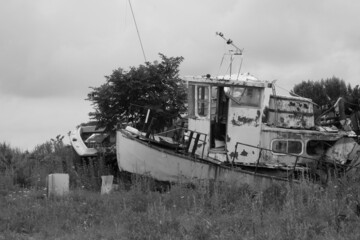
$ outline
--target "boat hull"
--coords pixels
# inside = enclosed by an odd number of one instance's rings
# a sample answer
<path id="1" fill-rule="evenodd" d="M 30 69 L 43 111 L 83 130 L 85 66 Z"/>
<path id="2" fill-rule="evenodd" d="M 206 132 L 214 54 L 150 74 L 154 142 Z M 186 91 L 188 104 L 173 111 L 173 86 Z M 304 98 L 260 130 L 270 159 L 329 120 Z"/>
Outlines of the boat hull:
<path id="1" fill-rule="evenodd" d="M 84 142 L 81 137 L 81 127 L 78 128 L 70 132 L 69 136 L 71 145 L 72 145 L 77 154 L 81 157 L 85 157 L 96 156 L 98 152 L 95 148 L 88 148 Z"/>
<path id="2" fill-rule="evenodd" d="M 174 151 L 155 146 L 145 141 L 139 139 L 128 131 L 122 129 L 117 131 L 116 141 L 117 159 L 120 171 L 122 171 L 149 176 L 159 181 L 180 182 L 206 181 L 211 180 L 223 181 L 237 185 L 248 184 L 255 184 L 259 186 L 268 186 L 274 181 L 279 181 L 284 182 L 286 179 L 260 174 L 231 167 L 205 160 L 196 158 L 185 154 L 177 153 Z"/>

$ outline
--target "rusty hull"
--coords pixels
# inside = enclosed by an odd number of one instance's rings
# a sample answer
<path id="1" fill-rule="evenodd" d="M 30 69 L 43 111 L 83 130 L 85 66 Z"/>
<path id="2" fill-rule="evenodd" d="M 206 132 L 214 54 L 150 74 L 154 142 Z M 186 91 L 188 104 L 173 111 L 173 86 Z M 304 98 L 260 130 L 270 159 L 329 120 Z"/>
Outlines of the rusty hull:
<path id="1" fill-rule="evenodd" d="M 270 125 L 281 127 L 290 128 L 294 128 L 309 129 L 314 127 L 314 123 L 313 104 L 310 99 L 294 97 L 280 96 L 270 96 L 269 107 L 269 111 L 267 123 Z"/>
<path id="2" fill-rule="evenodd" d="M 261 132 L 261 147 L 265 149 L 270 149 L 267 151 L 263 151 L 260 161 L 261 163 L 273 165 L 285 165 L 289 166 L 294 165 L 296 161 L 300 164 L 302 164 L 313 161 L 313 159 L 317 159 L 321 156 L 309 155 L 306 150 L 307 143 L 312 140 L 323 141 L 328 141 L 335 142 L 339 139 L 343 137 L 341 134 L 337 133 L 322 132 L 313 130 L 307 130 L 287 129 L 271 127 L 264 125 Z M 289 140 L 297 140 L 302 142 L 302 152 L 297 155 L 287 155 L 270 151 L 272 148 L 272 141 L 277 139 L 280 140 L 284 139 Z"/>

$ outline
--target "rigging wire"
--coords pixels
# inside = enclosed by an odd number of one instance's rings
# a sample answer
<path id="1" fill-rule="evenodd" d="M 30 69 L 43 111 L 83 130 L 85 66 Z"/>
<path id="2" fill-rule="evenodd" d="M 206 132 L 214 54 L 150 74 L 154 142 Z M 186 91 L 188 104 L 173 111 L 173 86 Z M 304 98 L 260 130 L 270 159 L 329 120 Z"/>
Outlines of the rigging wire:
<path id="1" fill-rule="evenodd" d="M 238 70 L 237 79 L 236 77 L 237 81 L 239 78 L 242 65 L 243 61 L 243 59 L 241 56 L 241 60 L 240 65 Z"/>
<path id="2" fill-rule="evenodd" d="M 226 55 L 229 55 L 229 63 L 230 63 L 226 71 L 225 72 L 225 76 L 228 71 L 231 80 L 232 70 L 232 66 L 235 59 L 233 57 L 238 55 L 242 56 L 243 50 L 243 49 L 238 48 L 233 42 L 231 39 L 227 39 L 225 38 L 223 33 L 221 32 L 216 32 L 216 34 L 225 40 L 226 45 L 224 43 L 224 46 L 229 45 L 231 45 L 236 49 L 234 50 L 229 50 L 229 53 L 224 53 L 223 57 L 220 64 L 218 75 L 219 75 L 224 59 Z M 241 57 L 241 60 L 236 79 L 238 80 L 240 73 L 243 60 Z"/>
<path id="3" fill-rule="evenodd" d="M 281 87 L 278 85 L 274 83 L 272 84 L 276 86 L 276 87 L 286 91 L 291 95 L 296 95 L 294 96 L 298 97 L 305 98 L 293 92 L 291 92 L 288 90 L 282 87 Z M 317 106 L 319 106 L 319 105 L 312 101 L 314 100 L 310 99 L 310 102 Z"/>
<path id="4" fill-rule="evenodd" d="M 137 32 L 138 36 L 142 51 L 145 62 L 147 62 L 146 56 L 145 53 L 142 42 L 140 34 L 138 28 L 135 17 L 131 3 L 131 2 L 132 1 L 128 0 L 132 14 L 135 25 Z"/>
<path id="5" fill-rule="evenodd" d="M 224 53 L 219 67 L 219 68 L 217 76 L 219 76 L 222 65 L 225 57 L 225 55 Z"/>

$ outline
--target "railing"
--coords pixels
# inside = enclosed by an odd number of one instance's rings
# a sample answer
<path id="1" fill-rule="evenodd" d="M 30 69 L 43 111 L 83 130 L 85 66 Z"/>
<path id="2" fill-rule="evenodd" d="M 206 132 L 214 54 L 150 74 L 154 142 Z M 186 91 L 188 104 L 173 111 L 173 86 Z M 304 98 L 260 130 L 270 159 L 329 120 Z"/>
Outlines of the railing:
<path id="1" fill-rule="evenodd" d="M 191 156 L 195 156 L 195 153 L 198 147 L 198 143 L 201 142 L 202 142 L 202 152 L 200 157 L 203 158 L 204 156 L 204 152 L 207 138 L 207 134 L 202 133 L 190 130 L 186 130 L 189 132 L 187 146 L 186 144 L 185 152 L 189 152 L 189 149 L 191 145 L 192 140 L 194 139 L 194 141 L 193 146 L 191 152 Z M 201 135 L 205 136 L 204 137 L 204 139 L 200 139 Z M 184 137 L 185 139 L 185 136 Z"/>
<path id="2" fill-rule="evenodd" d="M 298 165 L 299 160 L 300 156 L 302 159 L 306 159 L 317 163 L 319 168 L 319 164 L 325 164 L 327 169 L 328 166 L 332 166 L 334 169 L 334 175 L 338 176 L 340 172 L 342 173 L 348 171 L 348 167 L 347 165 L 343 165 L 343 166 L 335 162 L 324 161 L 323 159 L 323 155 L 317 158 L 311 158 L 306 156 L 302 156 L 294 154 L 288 153 L 280 153 L 288 156 L 295 157 L 295 159 L 294 166 L 290 166 L 292 167 L 290 174 L 289 173 L 288 177 L 293 176 L 296 171 L 297 167 L 303 167 Z M 235 158 L 238 154 L 237 149 L 239 144 L 240 145 L 255 148 L 260 150 L 258 158 L 256 162 L 254 173 L 255 175 L 257 172 L 259 167 L 261 167 L 260 162 L 261 156 L 262 158 L 263 151 L 265 151 L 274 152 L 270 149 L 269 149 L 252 145 L 239 142 L 236 142 L 235 146 L 235 150 L 234 154 L 232 158 L 232 164 L 236 163 L 235 162 Z M 360 167 L 360 166 L 355 166 L 351 168 L 356 168 Z"/>
<path id="3" fill-rule="evenodd" d="M 187 129 L 180 127 L 181 128 L 177 128 L 168 130 L 158 133 L 157 133 L 153 135 L 169 137 L 169 134 L 172 139 L 173 139 L 177 140 L 178 146 L 175 150 L 179 152 L 190 153 L 191 156 L 195 157 L 196 150 L 198 149 L 198 144 L 202 142 L 202 148 L 201 155 L 198 156 L 203 159 L 207 138 L 207 134 Z"/>

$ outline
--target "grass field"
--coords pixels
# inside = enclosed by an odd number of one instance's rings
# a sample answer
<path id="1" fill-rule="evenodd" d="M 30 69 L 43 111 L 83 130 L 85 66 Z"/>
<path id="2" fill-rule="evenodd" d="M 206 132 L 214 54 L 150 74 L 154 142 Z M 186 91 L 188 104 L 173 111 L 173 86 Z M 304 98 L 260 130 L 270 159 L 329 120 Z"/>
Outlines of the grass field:
<path id="1" fill-rule="evenodd" d="M 175 239 L 348 239 L 360 239 L 360 221 L 359 214 L 360 186 L 358 180 L 338 180 L 330 183 L 325 188 L 305 181 L 298 185 L 282 184 L 274 184 L 261 192 L 248 185 L 238 187 L 215 183 L 211 186 L 195 183 L 190 187 L 184 184 L 172 185 L 170 189 L 161 192 L 152 190 L 154 182 L 146 178 L 135 178 L 131 187 L 119 184 L 119 189 L 108 195 L 100 195 L 98 189 L 88 190 L 84 183 L 71 169 L 71 151 L 65 146 L 52 147 L 50 152 L 43 151 L 43 156 L 39 152 L 23 153 L 4 144 L 0 148 L 3 159 L 11 159 L 12 163 L 1 168 L 0 187 L 0 239 Z M 64 167 L 70 175 L 71 189 L 70 194 L 61 198 L 47 198 L 44 180 L 46 174 L 56 171 L 65 171 Z"/>

